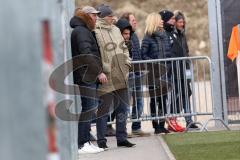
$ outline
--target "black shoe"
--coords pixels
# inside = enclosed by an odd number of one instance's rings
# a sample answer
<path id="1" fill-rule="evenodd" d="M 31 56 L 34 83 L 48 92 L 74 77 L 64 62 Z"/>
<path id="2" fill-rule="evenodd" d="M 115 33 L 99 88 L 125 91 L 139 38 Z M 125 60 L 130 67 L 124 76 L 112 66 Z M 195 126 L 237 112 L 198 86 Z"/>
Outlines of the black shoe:
<path id="1" fill-rule="evenodd" d="M 189 127 L 191 129 L 199 129 L 199 128 L 196 124 L 192 123 Z M 187 124 L 187 126 L 188 126 L 188 125 Z"/>
<path id="2" fill-rule="evenodd" d="M 104 149 L 104 150 L 108 150 L 109 149 L 107 145 L 105 144 L 107 143 L 100 143 L 99 142 L 98 147 Z"/>
<path id="3" fill-rule="evenodd" d="M 163 128 L 159 129 L 155 129 L 154 134 L 166 134 L 170 133 L 167 129 Z"/>
<path id="4" fill-rule="evenodd" d="M 118 148 L 119 147 L 125 147 L 129 148 L 135 146 L 136 144 L 131 143 L 127 140 L 120 142 L 117 143 Z"/>

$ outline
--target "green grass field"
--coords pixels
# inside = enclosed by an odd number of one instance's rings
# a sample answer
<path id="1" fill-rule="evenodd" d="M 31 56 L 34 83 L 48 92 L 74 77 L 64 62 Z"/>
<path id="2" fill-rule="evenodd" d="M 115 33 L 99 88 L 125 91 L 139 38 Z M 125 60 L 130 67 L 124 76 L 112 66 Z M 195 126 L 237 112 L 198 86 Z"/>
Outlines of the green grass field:
<path id="1" fill-rule="evenodd" d="M 218 132 L 211 132 L 193 133 L 177 134 L 167 135 L 163 136 L 164 139 L 177 160 L 240 160 L 240 131 L 222 131 Z"/>

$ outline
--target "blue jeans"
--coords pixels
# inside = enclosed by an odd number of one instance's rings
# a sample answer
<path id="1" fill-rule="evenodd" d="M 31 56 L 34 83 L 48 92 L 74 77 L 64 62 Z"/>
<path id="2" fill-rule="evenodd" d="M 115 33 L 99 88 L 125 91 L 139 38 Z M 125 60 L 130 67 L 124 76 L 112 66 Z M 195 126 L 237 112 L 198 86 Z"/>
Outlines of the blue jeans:
<path id="1" fill-rule="evenodd" d="M 132 117 L 132 119 L 136 119 L 140 118 L 143 112 L 143 105 L 142 90 L 143 89 L 142 86 L 143 82 L 141 80 L 141 73 L 139 72 L 134 72 L 136 73 L 131 72 L 129 75 L 129 97 L 133 97 Z M 133 122 L 132 125 L 132 131 L 135 131 L 141 129 L 141 122 L 139 121 L 137 122 Z"/>
<path id="2" fill-rule="evenodd" d="M 87 95 L 81 95 L 81 101 L 82 109 L 79 120 L 78 125 L 78 148 L 80 148 L 84 145 L 83 144 L 90 141 L 90 135 L 91 123 L 92 121 L 95 117 L 95 112 L 98 106 L 98 99 L 96 99 L 97 91 L 97 84 L 87 84 L 83 83 L 79 85 L 82 87 L 86 87 L 88 89 L 84 90 L 87 92 Z M 81 88 L 80 91 L 82 94 Z M 96 98 L 93 98 L 94 97 Z"/>
<path id="3" fill-rule="evenodd" d="M 100 103 L 99 108 L 97 112 L 97 142 L 98 144 L 105 143 L 108 141 L 105 137 L 107 129 L 107 122 L 110 111 L 110 107 L 112 106 L 112 101 L 114 105 L 114 109 L 116 117 L 116 134 L 117 142 L 122 142 L 126 140 L 127 138 L 127 131 L 126 127 L 127 123 L 127 109 L 129 105 L 128 90 L 126 89 L 121 89 L 108 93 L 100 97 Z"/>

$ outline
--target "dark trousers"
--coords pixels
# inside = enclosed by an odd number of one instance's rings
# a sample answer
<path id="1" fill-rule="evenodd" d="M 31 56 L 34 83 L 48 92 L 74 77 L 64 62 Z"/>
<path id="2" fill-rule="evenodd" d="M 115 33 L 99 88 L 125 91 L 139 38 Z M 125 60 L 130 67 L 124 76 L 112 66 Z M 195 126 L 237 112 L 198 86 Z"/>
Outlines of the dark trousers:
<path id="1" fill-rule="evenodd" d="M 171 113 L 180 113 L 183 109 L 185 113 L 191 113 L 190 98 L 190 97 L 192 93 L 190 83 L 190 81 L 185 79 L 175 79 L 173 94 L 171 98 Z M 190 116 L 186 116 L 185 119 L 187 123 L 188 124 L 192 122 L 192 117 Z"/>
<path id="2" fill-rule="evenodd" d="M 165 116 L 165 115 L 167 112 L 166 107 L 166 103 L 167 97 L 166 93 L 161 92 L 157 94 L 158 86 L 150 86 L 149 89 L 150 101 L 150 105 L 151 117 L 161 116 Z M 165 119 L 160 119 L 158 120 L 153 120 L 152 123 L 154 129 L 156 130 L 160 130 L 164 128 L 165 123 Z"/>
<path id="3" fill-rule="evenodd" d="M 129 105 L 128 90 L 126 89 L 120 89 L 104 95 L 100 97 L 100 103 L 99 108 L 97 114 L 97 142 L 98 144 L 107 142 L 107 140 L 105 137 L 106 132 L 107 128 L 107 123 L 109 114 L 111 111 L 109 110 L 112 103 L 112 101 L 114 105 L 114 109 L 116 117 L 116 134 L 117 142 L 121 142 L 126 140 L 127 138 L 127 131 L 126 127 L 127 121 L 127 108 Z"/>
<path id="4" fill-rule="evenodd" d="M 95 84 L 82 84 L 80 85 L 89 88 L 89 91 L 87 88 L 86 92 L 88 92 L 88 95 L 84 96 L 85 95 L 81 95 L 81 99 L 82 109 L 78 124 L 78 148 L 81 148 L 83 145 L 85 143 L 89 141 L 90 141 L 90 135 L 91 123 L 92 121 L 95 117 L 95 111 L 97 110 L 98 104 L 98 100 L 96 99 L 97 91 L 97 85 Z M 81 88 L 80 91 L 81 93 Z"/>
<path id="5" fill-rule="evenodd" d="M 156 117 L 158 113 L 158 116 L 163 116 L 167 113 L 166 106 L 166 102 L 167 96 L 165 95 L 162 96 L 154 98 L 151 98 L 150 101 L 150 105 L 151 115 L 152 117 Z M 158 130 L 159 129 L 163 129 L 165 124 L 165 119 L 161 119 L 159 120 L 153 120 L 152 122 L 153 128 Z M 157 113 L 157 110 L 156 110 L 158 107 L 158 111 Z"/>

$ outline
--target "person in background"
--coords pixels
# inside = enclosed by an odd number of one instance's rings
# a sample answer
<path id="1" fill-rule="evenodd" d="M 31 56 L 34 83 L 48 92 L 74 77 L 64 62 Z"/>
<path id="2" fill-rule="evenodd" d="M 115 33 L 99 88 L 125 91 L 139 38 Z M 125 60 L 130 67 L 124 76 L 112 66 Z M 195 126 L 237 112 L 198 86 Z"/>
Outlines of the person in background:
<path id="1" fill-rule="evenodd" d="M 96 39 L 93 31 L 95 27 L 97 14 L 101 13 L 94 8 L 90 6 L 84 6 L 86 7 L 76 9 L 73 17 L 70 22 L 70 25 L 73 29 L 71 36 L 71 42 L 72 58 L 83 55 L 90 59 L 87 61 L 82 63 L 88 62 L 87 65 L 94 65 L 95 67 L 102 68 L 102 64 L 100 58 L 100 53 Z M 85 115 L 83 114 L 89 112 L 89 118 L 89 119 L 83 121 L 79 119 L 78 128 L 78 154 L 91 153 L 98 153 L 104 150 L 94 145 L 90 141 L 90 134 L 91 122 L 94 116 L 95 112 L 90 112 L 93 110 L 97 110 L 98 105 L 97 100 L 92 97 L 96 97 L 97 91 L 97 81 L 104 83 L 106 80 L 106 75 L 102 72 L 97 78 L 92 76 L 89 72 L 85 74 L 86 68 L 82 67 L 73 72 L 74 83 L 80 86 L 80 87 L 84 87 L 89 88 L 89 92 L 91 92 L 92 98 L 82 95 L 81 96 L 81 101 L 82 109 L 80 118 Z"/>
<path id="2" fill-rule="evenodd" d="M 175 33 L 177 36 L 177 40 L 179 47 L 177 54 L 178 57 L 189 57 L 189 50 L 185 33 L 185 28 L 186 22 L 185 17 L 183 13 L 179 11 L 174 11 L 176 23 L 175 24 Z M 185 73 L 183 73 L 181 79 L 181 87 L 182 93 L 180 99 L 182 99 L 182 107 L 180 108 L 183 108 L 185 113 L 191 113 L 190 98 L 192 92 L 190 84 L 192 82 L 188 79 L 186 79 Z M 191 116 L 186 116 L 185 118 L 186 124 L 186 128 L 189 124 L 189 128 L 196 129 L 199 127 L 192 123 L 193 121 Z M 186 68 L 185 69 L 182 65 L 183 71 L 183 72 L 188 69 L 190 69 L 190 64 L 185 61 L 186 65 L 185 63 Z"/>
<path id="3" fill-rule="evenodd" d="M 131 61 L 127 47 L 124 44 L 120 46 L 124 40 L 119 29 L 113 24 L 113 12 L 109 6 L 102 4 L 97 7 L 97 10 L 101 12 L 98 16 L 99 17 L 97 23 L 95 31 L 97 40 L 99 45 L 103 67 L 103 73 L 105 73 L 107 77 L 107 82 L 99 86 L 98 92 L 100 99 L 100 105 L 97 112 L 97 142 L 99 147 L 104 149 L 108 149 L 107 142 L 105 136 L 107 128 L 107 123 L 108 117 L 112 103 L 114 108 L 116 119 L 116 131 L 117 147 L 132 147 L 136 144 L 130 143 L 127 139 L 127 127 L 126 129 L 127 121 L 127 109 L 129 105 L 128 90 L 128 78 L 129 70 L 131 66 Z"/>
<path id="4" fill-rule="evenodd" d="M 141 77 L 141 72 L 133 72 L 135 73 L 130 73 L 129 78 L 130 79 L 134 79 L 136 84 L 129 87 L 130 94 L 133 99 L 132 110 L 132 119 L 135 119 L 140 118 L 143 112 L 144 103 L 143 98 L 141 93 L 143 88 L 142 88 L 141 84 L 137 84 L 139 83 L 137 79 L 137 77 Z M 128 21 L 132 28 L 132 32 L 130 40 L 131 40 L 131 45 L 132 47 L 130 53 L 130 57 L 131 57 L 133 61 L 142 60 L 141 54 L 140 45 L 139 39 L 135 31 L 136 31 L 137 27 L 137 22 L 135 17 L 133 13 L 129 12 L 125 12 L 121 17 L 122 19 L 126 19 Z M 132 123 L 132 133 L 133 135 L 142 136 L 149 136 L 150 134 L 143 131 L 142 132 L 141 125 L 141 121 L 137 121 Z"/>
<path id="5" fill-rule="evenodd" d="M 172 58 L 177 58 L 180 50 L 179 49 L 178 43 L 177 36 L 174 31 L 175 29 L 175 18 L 174 13 L 168 10 L 162 10 L 162 11 L 158 13 L 161 15 L 162 19 L 164 22 L 164 28 L 168 37 L 168 40 L 170 44 L 171 48 Z M 178 86 L 179 82 L 179 78 L 177 70 L 179 70 L 179 67 L 177 67 L 177 63 L 174 61 L 171 63 L 173 64 L 173 68 L 171 68 L 171 70 L 168 75 L 168 78 L 172 84 L 173 88 L 171 95 L 171 98 L 168 97 L 171 105 L 171 108 L 170 109 L 172 114 L 180 113 L 181 107 L 179 104 L 179 96 L 180 90 Z M 177 119 L 176 117 L 172 117 L 168 119 L 167 120 L 168 126 L 168 130 L 175 132 L 181 132 L 186 131 L 184 130 L 186 129 L 177 123 Z"/>
<path id="6" fill-rule="evenodd" d="M 132 28 L 128 21 L 125 19 L 119 19 L 116 23 L 115 25 L 119 28 L 123 37 L 125 45 L 127 46 L 130 56 L 131 56 L 132 48 L 131 38 L 132 32 L 133 34 Z"/>
<path id="7" fill-rule="evenodd" d="M 142 41 L 141 53 L 144 60 L 159 59 L 167 58 L 171 57 L 171 50 L 170 43 L 168 43 L 168 38 L 163 28 L 163 22 L 160 15 L 157 13 L 152 13 L 147 16 L 147 18 L 145 22 L 146 24 L 145 33 L 144 37 Z M 149 86 L 150 102 L 151 115 L 154 117 L 158 114 L 160 114 L 159 116 L 167 114 L 166 109 L 167 91 L 165 94 L 161 93 L 161 95 L 152 94 L 151 91 L 163 86 L 158 85 L 158 83 L 154 83 L 153 86 Z M 153 120 L 152 123 L 154 129 L 155 129 L 154 133 L 157 134 L 165 134 L 170 132 L 165 128 L 165 119 L 160 119 L 162 120 Z M 148 75 L 152 77 L 147 79 L 157 79 L 157 78 L 153 76 L 156 75 L 160 71 L 156 70 L 152 70 L 152 74 L 154 75 Z M 159 113 L 157 113 L 157 112 L 157 107 L 159 111 Z"/>

